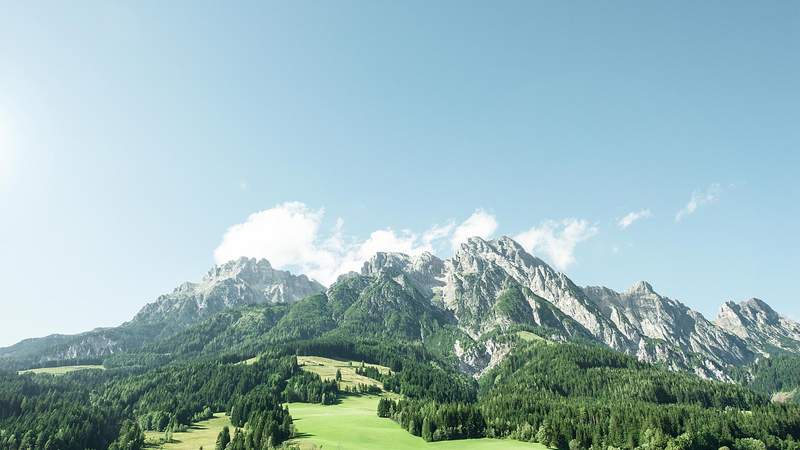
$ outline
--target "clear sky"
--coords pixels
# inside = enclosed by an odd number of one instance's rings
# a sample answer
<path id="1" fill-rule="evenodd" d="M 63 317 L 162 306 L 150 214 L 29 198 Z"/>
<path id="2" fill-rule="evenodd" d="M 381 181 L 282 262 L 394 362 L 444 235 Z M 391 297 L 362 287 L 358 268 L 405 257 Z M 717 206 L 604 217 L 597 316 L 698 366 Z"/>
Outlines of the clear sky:
<path id="1" fill-rule="evenodd" d="M 0 345 L 55 332 L 70 333 L 127 321 L 140 307 L 185 280 L 197 280 L 214 262 L 245 253 L 272 257 L 276 265 L 309 271 L 322 280 L 354 266 L 359 257 L 376 249 L 432 250 L 445 257 L 465 234 L 512 235 L 581 284 L 604 284 L 619 291 L 644 278 L 658 290 L 713 317 L 721 301 L 759 296 L 790 317 L 800 319 L 797 291 L 800 207 L 800 2 L 533 2 L 258 2 L 6 2 L 0 21 Z"/>

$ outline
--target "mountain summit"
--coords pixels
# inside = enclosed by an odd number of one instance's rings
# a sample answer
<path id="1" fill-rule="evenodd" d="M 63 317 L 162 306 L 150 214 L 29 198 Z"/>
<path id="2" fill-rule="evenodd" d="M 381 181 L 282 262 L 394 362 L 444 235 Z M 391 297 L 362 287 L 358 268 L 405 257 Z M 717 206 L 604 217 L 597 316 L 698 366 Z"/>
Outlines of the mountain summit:
<path id="1" fill-rule="evenodd" d="M 800 324 L 780 315 L 762 300 L 754 298 L 738 303 L 730 301 L 722 304 L 714 324 L 744 340 L 755 351 L 762 355 L 770 355 L 781 351 L 800 352 Z"/>
<path id="2" fill-rule="evenodd" d="M 259 259 L 242 257 L 211 268 L 199 283 L 186 282 L 180 285 L 172 293 L 159 296 L 156 301 L 145 306 L 133 319 L 133 323 L 163 323 L 168 320 L 167 328 L 172 329 L 179 328 L 220 311 L 226 308 L 250 304 L 291 303 L 310 295 L 323 292 L 325 287 L 303 275 L 294 275 L 287 271 L 275 270 L 266 259 Z"/>

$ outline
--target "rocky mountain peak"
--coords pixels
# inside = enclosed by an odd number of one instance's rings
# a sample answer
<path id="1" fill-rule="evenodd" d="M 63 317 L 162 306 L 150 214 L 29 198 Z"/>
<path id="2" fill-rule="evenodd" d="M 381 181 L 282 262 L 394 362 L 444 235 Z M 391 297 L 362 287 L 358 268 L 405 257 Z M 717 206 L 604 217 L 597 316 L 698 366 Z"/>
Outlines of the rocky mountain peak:
<path id="1" fill-rule="evenodd" d="M 408 255 L 396 252 L 378 252 L 362 264 L 361 274 L 367 276 L 373 276 L 383 272 L 398 272 L 404 270 L 410 265 L 411 259 Z"/>
<path id="2" fill-rule="evenodd" d="M 241 257 L 237 259 L 228 261 L 222 264 L 216 265 L 209 269 L 201 281 L 206 282 L 211 282 L 222 279 L 240 277 L 249 279 L 273 273 L 273 269 L 268 260 L 244 257 Z"/>
<path id="3" fill-rule="evenodd" d="M 402 253 L 394 252 L 378 252 L 362 264 L 361 274 L 367 276 L 375 275 L 381 272 L 390 272 L 409 271 L 417 273 L 438 276 L 440 275 L 444 265 L 444 261 L 429 252 L 423 252 L 419 254 L 411 256 Z"/>
<path id="4" fill-rule="evenodd" d="M 651 284 L 645 281 L 639 281 L 629 288 L 625 293 L 630 295 L 634 294 L 645 295 L 651 295 L 656 294 Z"/>
<path id="5" fill-rule="evenodd" d="M 727 301 L 721 305 L 714 324 L 743 339 L 747 339 L 749 335 L 744 319 L 740 314 L 740 308 L 738 304 L 732 301 Z"/>
<path id="6" fill-rule="evenodd" d="M 740 303 L 740 305 L 742 312 L 747 314 L 754 319 L 770 323 L 774 323 L 780 321 L 780 315 L 765 302 L 757 298 L 751 298 Z"/>
<path id="7" fill-rule="evenodd" d="M 764 301 L 756 298 L 752 298 L 738 303 L 731 301 L 725 302 L 720 308 L 717 319 L 718 322 L 740 327 L 745 325 L 750 322 L 764 324 L 777 324 L 784 320 L 781 316 Z"/>
<path id="8" fill-rule="evenodd" d="M 395 252 L 378 252 L 363 264 L 361 271 L 362 276 L 391 278 L 402 284 L 409 283 L 420 293 L 428 297 L 433 296 L 433 290 L 441 285 L 441 279 L 444 269 L 444 261 L 428 252 L 412 256 Z"/>
<path id="9" fill-rule="evenodd" d="M 247 258 L 243 257 L 212 267 L 198 283 L 189 282 L 183 283 L 171 293 L 159 296 L 155 302 L 147 304 L 136 316 L 133 321 L 147 323 L 165 323 L 174 328 L 188 325 L 228 307 L 252 304 L 277 303 L 290 303 L 325 290 L 324 286 L 304 275 L 294 275 L 288 271 L 274 269 L 266 259 Z"/>
<path id="10" fill-rule="evenodd" d="M 765 355 L 769 354 L 776 348 L 791 351 L 800 351 L 800 324 L 789 319 L 781 316 L 765 302 L 759 299 L 753 298 L 737 303 L 730 301 L 722 305 L 714 323 L 721 328 L 744 339 L 758 352 Z"/>

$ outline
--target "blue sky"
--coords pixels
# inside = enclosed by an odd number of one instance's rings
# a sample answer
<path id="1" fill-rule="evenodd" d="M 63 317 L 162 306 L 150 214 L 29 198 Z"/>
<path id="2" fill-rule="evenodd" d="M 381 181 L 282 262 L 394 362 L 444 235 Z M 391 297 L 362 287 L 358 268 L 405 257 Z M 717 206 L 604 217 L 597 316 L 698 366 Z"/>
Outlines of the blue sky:
<path id="1" fill-rule="evenodd" d="M 538 254 L 559 264 L 578 284 L 603 284 L 621 291 L 639 279 L 649 280 L 657 290 L 712 316 L 722 301 L 759 296 L 790 317 L 800 319 L 797 299 L 800 139 L 800 5 L 796 2 L 504 2 L 368 2 L 201 3 L 161 2 L 7 3 L 0 18 L 0 297 L 0 345 L 54 332 L 69 333 L 122 323 L 146 303 L 185 280 L 197 280 L 211 264 L 246 248 L 325 276 L 352 264 L 356 257 L 378 245 L 449 255 L 456 232 L 519 236 Z M 617 223 L 629 213 L 650 211 L 624 229 Z M 677 216 L 694 199 L 695 209 Z"/>

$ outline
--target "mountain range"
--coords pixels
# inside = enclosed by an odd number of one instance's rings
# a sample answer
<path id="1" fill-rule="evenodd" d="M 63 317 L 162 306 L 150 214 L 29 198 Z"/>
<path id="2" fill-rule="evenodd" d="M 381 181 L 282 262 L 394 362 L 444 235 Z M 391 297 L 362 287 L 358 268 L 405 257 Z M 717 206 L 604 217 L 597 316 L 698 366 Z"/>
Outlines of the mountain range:
<path id="1" fill-rule="evenodd" d="M 344 274 L 328 288 L 306 276 L 275 269 L 265 259 L 241 258 L 212 268 L 198 283 L 187 282 L 147 304 L 130 321 L 113 328 L 102 328 L 76 335 L 58 335 L 26 340 L 0 350 L 0 364 L 16 368 L 32 367 L 56 361 L 106 357 L 118 353 L 137 350 L 180 335 L 184 331 L 215 320 L 221 323 L 218 333 L 234 333 L 235 322 L 221 322 L 220 315 L 252 306 L 275 308 L 260 318 L 259 331 L 271 336 L 291 333 L 309 336 L 336 333 L 364 336 L 378 335 L 419 342 L 443 354 L 457 358 L 461 370 L 476 377 L 503 360 L 513 344 L 502 333 L 513 328 L 531 330 L 554 341 L 579 340 L 601 345 L 674 370 L 690 371 L 701 377 L 729 381 L 733 369 L 766 357 L 800 353 L 800 325 L 778 314 L 760 299 L 724 303 L 713 321 L 678 301 L 657 293 L 649 283 L 641 281 L 622 293 L 602 286 L 581 287 L 506 236 L 492 241 L 474 237 L 463 243 L 450 259 L 441 259 L 429 253 L 410 256 L 399 253 L 377 253 L 363 264 L 361 271 Z"/>

